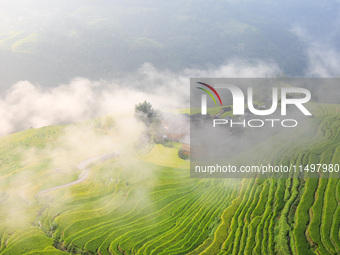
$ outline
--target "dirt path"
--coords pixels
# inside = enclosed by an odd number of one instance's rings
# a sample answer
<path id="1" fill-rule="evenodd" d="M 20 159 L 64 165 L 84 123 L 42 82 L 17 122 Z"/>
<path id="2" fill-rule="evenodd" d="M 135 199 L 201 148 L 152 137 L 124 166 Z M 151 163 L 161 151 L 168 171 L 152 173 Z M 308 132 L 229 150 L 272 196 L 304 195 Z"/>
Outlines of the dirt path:
<path id="1" fill-rule="evenodd" d="M 90 170 L 88 169 L 87 168 L 88 165 L 93 162 L 101 159 L 103 156 L 101 157 L 93 157 L 85 160 L 78 163 L 77 168 L 79 170 L 83 170 L 80 174 L 77 180 L 73 182 L 66 184 L 43 190 L 38 193 L 38 195 L 41 195 L 46 193 L 52 191 L 63 188 L 69 187 L 83 182 L 88 178 Z"/>

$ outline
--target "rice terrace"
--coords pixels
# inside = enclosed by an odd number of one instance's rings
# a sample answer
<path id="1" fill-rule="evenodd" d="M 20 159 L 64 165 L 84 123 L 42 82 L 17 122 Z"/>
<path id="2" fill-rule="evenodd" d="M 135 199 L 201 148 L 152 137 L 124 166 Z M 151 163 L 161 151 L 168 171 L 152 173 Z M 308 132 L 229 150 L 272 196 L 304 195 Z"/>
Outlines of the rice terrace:
<path id="1" fill-rule="evenodd" d="M 154 143 L 140 136 L 133 150 L 110 151 L 104 145 L 102 153 L 90 143 L 83 142 L 82 154 L 67 146 L 65 135 L 73 129 L 82 129 L 84 124 L 87 140 L 94 138 L 115 141 L 121 131 L 113 118 L 99 118 L 85 123 L 30 129 L 2 137 L 0 141 L 1 158 L 0 195 L 0 231 L 1 239 L 0 254 L 175 254 L 340 254 L 340 203 L 340 181 L 335 178 L 299 178 L 200 179 L 190 178 L 189 161 L 179 157 L 183 145 L 176 141 Z M 312 106 L 314 118 L 307 120 L 312 128 L 301 137 L 286 137 L 280 134 L 276 134 L 276 150 L 268 149 L 264 140 L 257 149 L 262 151 L 257 160 L 278 164 L 291 162 L 305 164 L 309 162 L 334 163 L 340 161 L 340 105 L 316 104 Z M 291 142 L 299 140 L 299 150 L 295 150 Z M 220 108 L 212 108 L 210 114 L 217 114 Z M 138 146 L 142 142 L 148 146 Z M 95 150 L 96 156 L 90 153 Z M 66 156 L 67 162 L 62 161 Z"/>
<path id="2" fill-rule="evenodd" d="M 0 255 L 61 255 L 72 254 L 97 255 L 340 255 L 340 0 L 221 0 L 217 1 L 195 0 L 71 0 L 0 0 Z"/>

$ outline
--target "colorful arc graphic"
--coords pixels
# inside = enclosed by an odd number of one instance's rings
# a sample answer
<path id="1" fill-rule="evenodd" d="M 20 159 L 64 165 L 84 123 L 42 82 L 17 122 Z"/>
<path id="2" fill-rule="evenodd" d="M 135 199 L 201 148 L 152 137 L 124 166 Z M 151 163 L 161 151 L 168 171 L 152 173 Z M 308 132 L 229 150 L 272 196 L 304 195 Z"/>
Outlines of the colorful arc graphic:
<path id="1" fill-rule="evenodd" d="M 215 94 L 218 98 L 221 105 L 221 106 L 223 105 L 220 97 L 216 90 L 211 86 L 207 84 L 200 82 L 196 82 L 199 84 L 203 85 L 207 87 L 215 93 Z M 215 103 L 216 106 L 216 102 L 212 94 L 206 90 L 198 87 L 196 87 L 203 90 L 209 94 L 213 99 Z"/>
<path id="2" fill-rule="evenodd" d="M 212 93 L 207 90 L 203 88 L 197 87 L 197 88 L 202 90 L 206 92 L 206 93 L 210 95 L 210 96 L 213 100 L 215 104 L 216 105 L 217 105 L 216 101 L 212 94 L 210 94 Z"/>

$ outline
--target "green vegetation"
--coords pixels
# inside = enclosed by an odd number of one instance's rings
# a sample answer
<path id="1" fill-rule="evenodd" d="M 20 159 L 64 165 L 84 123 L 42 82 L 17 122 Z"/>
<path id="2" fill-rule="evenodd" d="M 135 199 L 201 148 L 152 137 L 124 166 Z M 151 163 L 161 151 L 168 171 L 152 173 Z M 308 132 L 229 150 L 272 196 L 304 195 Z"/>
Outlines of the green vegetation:
<path id="1" fill-rule="evenodd" d="M 136 118 L 137 118 L 143 122 L 147 125 L 155 124 L 159 123 L 160 119 L 160 113 L 158 110 L 154 109 L 152 105 L 148 102 L 144 101 L 143 103 L 139 103 L 139 104 L 135 106 L 135 114 Z"/>
<path id="2" fill-rule="evenodd" d="M 32 129 L 0 138 L 0 205 L 0 254 L 183 254 L 339 254 L 339 244 L 340 208 L 339 203 L 340 183 L 337 179 L 297 178 L 300 172 L 292 173 L 288 179 L 194 179 L 189 177 L 189 162 L 177 156 L 182 145 L 175 143 L 170 148 L 157 143 L 147 152 L 132 152 L 103 160 L 95 161 L 88 165 L 89 175 L 84 181 L 72 186 L 57 189 L 44 193 L 40 191 L 75 181 L 82 171 L 74 167 L 84 158 L 61 146 L 62 137 L 67 134 L 68 126 L 54 126 L 38 129 Z M 259 162 L 270 162 L 274 164 L 340 163 L 340 120 L 337 107 L 330 105 L 322 105 L 314 109 L 314 118 L 305 121 L 311 126 L 310 130 L 292 137 L 276 134 L 274 147 L 268 147 L 265 140 L 254 149 L 262 152 L 253 156 Z M 108 118 L 85 122 L 94 126 L 93 132 L 110 140 L 115 134 L 115 120 Z M 73 155 L 66 164 L 60 161 L 65 169 L 56 168 L 55 156 L 63 153 L 60 148 L 67 151 L 67 155 Z M 298 138 L 299 147 L 293 144 Z"/>

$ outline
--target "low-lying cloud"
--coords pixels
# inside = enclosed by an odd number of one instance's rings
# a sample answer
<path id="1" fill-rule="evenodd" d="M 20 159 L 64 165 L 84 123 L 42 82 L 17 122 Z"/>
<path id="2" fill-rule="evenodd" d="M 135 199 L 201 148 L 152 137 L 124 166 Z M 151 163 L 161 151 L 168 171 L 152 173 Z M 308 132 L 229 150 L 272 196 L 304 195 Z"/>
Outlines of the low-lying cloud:
<path id="1" fill-rule="evenodd" d="M 233 61 L 228 64 L 207 70 L 186 69 L 179 73 L 158 70 L 150 64 L 145 64 L 133 75 L 112 81 L 91 81 L 85 78 L 76 78 L 68 84 L 63 84 L 54 88 L 46 88 L 33 84 L 28 81 L 19 81 L 0 97 L 0 118 L 1 122 L 0 131 L 0 136 L 30 128 L 38 128 L 44 126 L 77 122 L 96 117 L 108 115 L 115 117 L 133 115 L 135 104 L 146 100 L 150 102 L 157 108 L 164 110 L 188 107 L 189 95 L 189 77 L 270 77 L 280 72 L 279 68 L 275 64 L 256 61 L 251 64 L 241 61 Z"/>
<path id="2" fill-rule="evenodd" d="M 338 77 L 340 74 L 340 52 L 335 49 L 332 45 L 332 36 L 331 34 L 327 37 L 316 39 L 310 34 L 302 27 L 298 26 L 294 26 L 291 31 L 298 36 L 306 45 L 306 52 L 308 59 L 308 64 L 305 76 L 309 77 L 326 78 Z"/>

